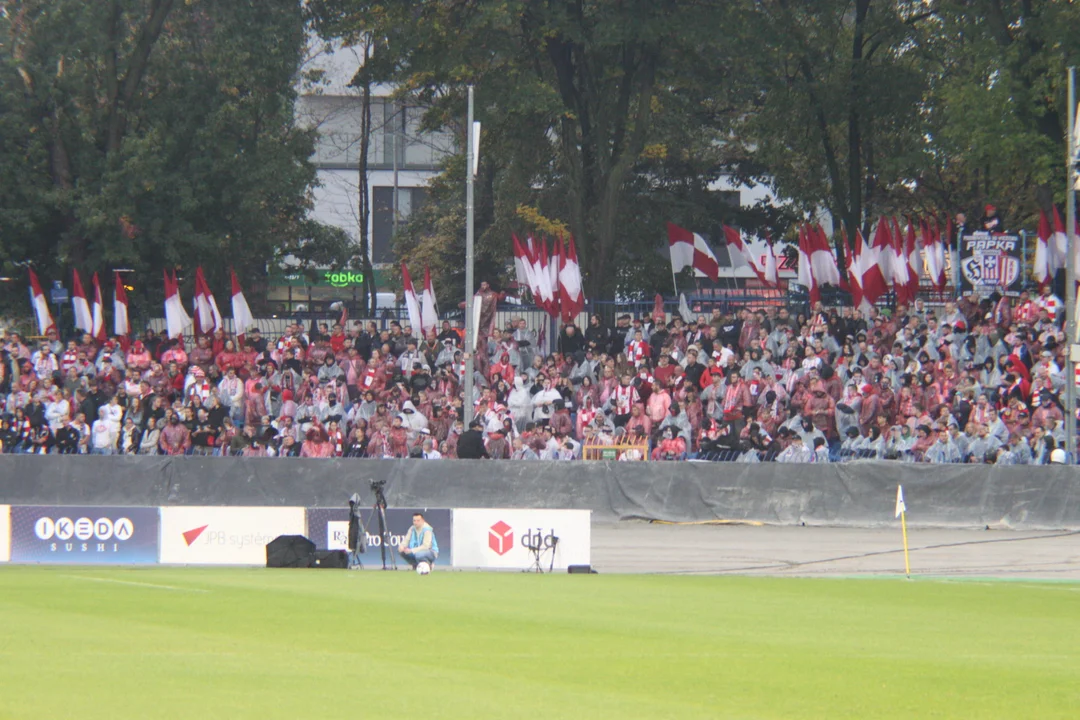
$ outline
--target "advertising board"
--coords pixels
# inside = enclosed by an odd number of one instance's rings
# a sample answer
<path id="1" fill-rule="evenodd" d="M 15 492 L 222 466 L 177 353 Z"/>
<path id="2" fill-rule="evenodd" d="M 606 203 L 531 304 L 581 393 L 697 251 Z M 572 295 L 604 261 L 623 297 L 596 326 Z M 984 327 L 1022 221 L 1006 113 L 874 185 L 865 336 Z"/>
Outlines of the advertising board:
<path id="1" fill-rule="evenodd" d="M 439 567 L 452 565 L 452 511 L 447 509 L 401 508 L 386 509 L 386 539 L 388 549 L 396 548 L 412 524 L 412 515 L 416 512 L 422 512 L 425 519 L 433 528 L 440 552 L 435 564 Z M 333 550 L 347 550 L 349 509 L 345 508 L 307 508 L 307 535 L 318 547 Z M 360 555 L 361 564 L 369 568 L 382 567 L 381 549 L 384 539 L 380 537 L 377 513 L 373 508 L 364 508 L 360 514 L 366 533 L 366 552 Z"/>
<path id="2" fill-rule="evenodd" d="M 303 535 L 306 529 L 304 509 L 299 507 L 165 507 L 161 508 L 161 550 L 160 559 L 161 563 L 208 565 L 266 565 L 265 546 L 279 535 Z"/>
<path id="3" fill-rule="evenodd" d="M 460 567 L 528 569 L 538 565 L 545 571 L 552 569 L 566 569 L 567 565 L 591 563 L 591 512 L 586 510 L 467 509 L 454 509 L 453 516 L 454 565 Z"/>
<path id="4" fill-rule="evenodd" d="M 1021 237 L 1014 235 L 1007 235 L 979 232 L 962 236 L 960 244 L 959 259 L 961 292 L 967 294 L 974 292 L 985 298 L 995 292 L 1017 297 L 1023 284 L 1022 269 L 1023 265 Z"/>
<path id="5" fill-rule="evenodd" d="M 159 514 L 157 508 L 145 508 L 106 506 L 12 506 L 10 510 L 10 561 L 17 563 L 72 564 L 140 564 L 157 563 Z"/>

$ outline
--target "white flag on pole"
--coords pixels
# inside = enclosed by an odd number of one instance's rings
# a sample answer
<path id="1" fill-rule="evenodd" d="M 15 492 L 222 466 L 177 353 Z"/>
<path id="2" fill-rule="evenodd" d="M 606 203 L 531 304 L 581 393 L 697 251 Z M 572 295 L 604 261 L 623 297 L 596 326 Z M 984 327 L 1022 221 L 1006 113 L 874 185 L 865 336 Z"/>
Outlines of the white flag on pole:
<path id="1" fill-rule="evenodd" d="M 906 513 L 906 507 L 903 494 L 902 485 L 898 485 L 895 510 L 895 517 L 899 518 L 904 513 Z"/>

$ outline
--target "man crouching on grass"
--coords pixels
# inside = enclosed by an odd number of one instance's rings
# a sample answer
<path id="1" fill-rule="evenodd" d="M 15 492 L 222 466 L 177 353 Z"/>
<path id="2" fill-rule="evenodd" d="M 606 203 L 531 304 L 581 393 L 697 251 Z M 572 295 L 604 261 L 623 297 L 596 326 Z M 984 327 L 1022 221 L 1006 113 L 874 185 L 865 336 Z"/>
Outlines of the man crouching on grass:
<path id="1" fill-rule="evenodd" d="M 418 512 L 412 516 L 412 526 L 399 544 L 399 553 L 410 566 L 422 574 L 429 572 L 433 566 L 438 555 L 438 546 L 433 529 L 425 520 L 423 514 Z"/>

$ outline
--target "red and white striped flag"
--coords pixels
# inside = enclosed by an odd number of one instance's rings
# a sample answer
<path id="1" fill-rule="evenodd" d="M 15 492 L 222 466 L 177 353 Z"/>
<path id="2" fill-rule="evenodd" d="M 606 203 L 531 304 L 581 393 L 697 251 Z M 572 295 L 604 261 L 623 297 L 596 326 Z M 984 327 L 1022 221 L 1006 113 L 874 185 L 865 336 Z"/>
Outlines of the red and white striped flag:
<path id="1" fill-rule="evenodd" d="M 234 333 L 237 337 L 238 344 L 242 346 L 245 340 L 245 335 L 248 329 L 252 327 L 255 322 L 234 270 L 230 269 L 231 281 L 231 301 Z"/>
<path id="2" fill-rule="evenodd" d="M 568 243 L 560 258 L 559 283 L 561 311 L 563 322 L 567 324 L 572 323 L 584 308 L 584 301 L 581 274 L 574 240 L 571 235 Z"/>
<path id="3" fill-rule="evenodd" d="M 192 324 L 192 320 L 185 311 L 179 294 L 178 284 L 174 270 L 171 279 L 168 271 L 164 271 L 165 291 L 165 314 L 167 335 L 171 338 L 177 338 L 182 337 L 184 330 Z"/>
<path id="4" fill-rule="evenodd" d="M 114 272 L 115 283 L 114 296 L 114 335 L 120 338 L 122 344 L 126 350 L 130 334 L 130 328 L 128 314 L 128 302 L 124 285 L 121 276 L 119 272 Z"/>
<path id="5" fill-rule="evenodd" d="M 422 331 L 425 336 L 430 332 L 438 330 L 438 312 L 435 293 L 429 267 L 425 264 L 424 277 L 424 284 L 421 302 L 421 320 L 423 327 Z"/>
<path id="6" fill-rule="evenodd" d="M 945 247 L 940 232 L 940 228 L 935 217 L 932 225 L 925 223 L 924 240 L 926 255 L 927 275 L 938 291 L 944 290 L 946 283 Z"/>
<path id="7" fill-rule="evenodd" d="M 93 334 L 93 320 L 88 300 L 79 275 L 77 270 L 73 270 L 73 277 L 72 300 L 74 311 L 74 320 L 75 328 L 83 333 Z"/>
<path id="8" fill-rule="evenodd" d="M 98 343 L 104 343 L 107 338 L 103 313 L 103 299 L 97 271 L 93 273 L 92 280 L 92 285 L 94 296 L 92 308 L 92 316 L 93 324 L 92 335 Z"/>
<path id="9" fill-rule="evenodd" d="M 799 230 L 799 261 L 798 282 L 809 290 L 811 304 L 815 304 L 821 300 L 820 290 L 822 285 L 831 284 L 839 288 L 840 278 L 836 260 L 822 228 L 804 225 Z"/>
<path id="10" fill-rule="evenodd" d="M 514 254 L 515 276 L 519 289 L 528 289 L 534 297 L 534 303 L 537 299 L 537 292 L 533 276 L 532 267 L 532 260 L 529 251 L 520 241 L 515 234 L 512 233 L 513 250 Z"/>
<path id="11" fill-rule="evenodd" d="M 918 294 L 922 272 L 922 256 L 919 248 L 913 223 L 908 217 L 905 238 L 905 253 L 907 258 L 909 274 L 908 287 L 908 296 L 909 302 L 913 303 Z"/>
<path id="12" fill-rule="evenodd" d="M 887 292 L 887 287 L 880 263 L 880 251 L 865 241 L 860 231 L 856 230 L 855 246 L 853 250 L 854 275 L 858 278 L 862 300 L 858 307 L 865 312 L 876 303 L 879 298 Z"/>
<path id="13" fill-rule="evenodd" d="M 422 332 L 422 317 L 419 302 L 409 273 L 405 262 L 402 261 L 401 265 L 404 295 L 404 299 L 409 319 L 409 323 L 414 330 L 418 330 Z"/>
<path id="14" fill-rule="evenodd" d="M 719 265 L 715 255 L 702 235 L 687 230 L 670 222 L 666 224 L 669 243 L 669 250 L 673 273 L 677 273 L 688 267 L 693 267 L 696 273 L 700 273 L 714 281 L 718 281 L 719 273 Z"/>
<path id="15" fill-rule="evenodd" d="M 723 229 L 726 242 L 729 247 L 736 249 L 735 253 L 728 252 L 734 266 L 745 265 L 750 267 L 760 281 L 768 286 L 776 286 L 777 282 L 776 261 L 771 244 L 760 239 L 752 240 L 744 240 L 737 229 L 724 225 Z"/>
<path id="16" fill-rule="evenodd" d="M 1052 282 L 1057 270 L 1066 268 L 1068 240 L 1064 224 L 1056 206 L 1053 206 L 1053 232 L 1049 244 L 1049 271 L 1050 280 Z"/>
<path id="17" fill-rule="evenodd" d="M 195 283 L 195 293 L 193 309 L 194 329 L 196 336 L 207 334 L 211 334 L 215 331 L 224 327 L 223 320 L 217 306 L 216 301 L 210 291 L 201 267 L 196 268 Z"/>
<path id="18" fill-rule="evenodd" d="M 47 335 L 49 331 L 55 331 L 56 327 L 49 310 L 47 301 L 42 290 L 36 274 L 32 268 L 28 268 L 32 304 L 35 314 L 38 326 L 39 334 L 43 336 Z"/>

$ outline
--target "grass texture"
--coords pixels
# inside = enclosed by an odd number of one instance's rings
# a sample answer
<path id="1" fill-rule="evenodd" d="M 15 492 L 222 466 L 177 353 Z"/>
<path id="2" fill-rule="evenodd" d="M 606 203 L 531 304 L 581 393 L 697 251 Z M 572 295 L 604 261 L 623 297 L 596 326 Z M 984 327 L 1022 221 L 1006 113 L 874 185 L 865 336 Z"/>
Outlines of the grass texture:
<path id="1" fill-rule="evenodd" d="M 0 719 L 255 718 L 260 720 L 312 718 L 618 718 L 1073 718 L 1080 706 L 1080 584 L 661 576 L 587 576 L 438 572 L 424 578 L 408 573 L 243 569 L 48 567 L 0 567 Z"/>

